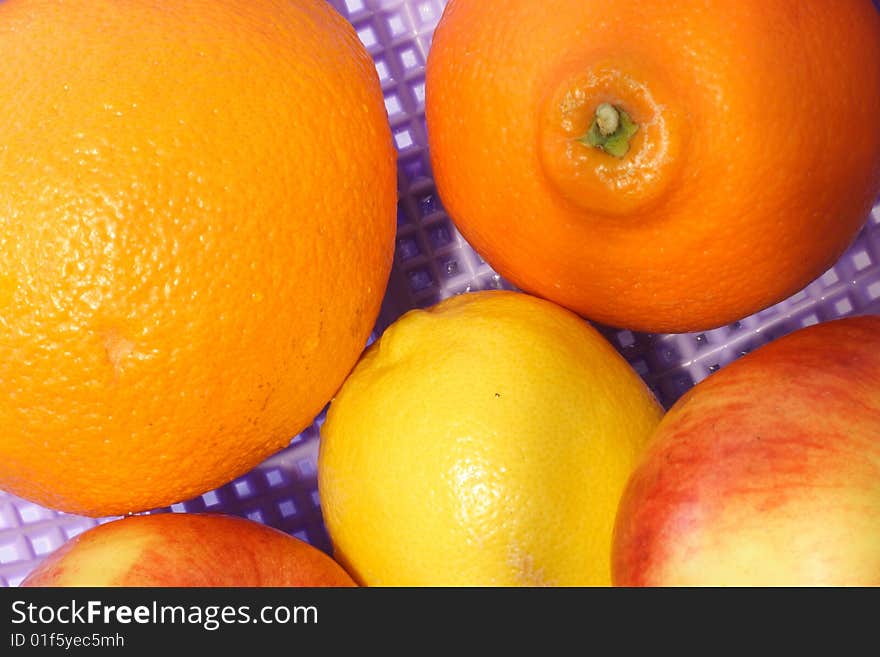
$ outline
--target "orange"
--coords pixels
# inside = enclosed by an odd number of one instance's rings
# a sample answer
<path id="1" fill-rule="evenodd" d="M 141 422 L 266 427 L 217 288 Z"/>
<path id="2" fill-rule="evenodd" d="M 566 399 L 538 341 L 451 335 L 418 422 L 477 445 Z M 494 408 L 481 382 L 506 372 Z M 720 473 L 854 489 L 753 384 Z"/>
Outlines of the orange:
<path id="1" fill-rule="evenodd" d="M 545 300 L 516 292 L 486 291 L 452 297 L 427 310 L 413 310 L 395 322 L 365 354 L 330 405 L 322 431 L 317 474 L 324 518 L 337 559 L 360 584 L 375 586 L 610 586 L 612 533 L 618 504 L 627 481 L 663 412 L 644 382 L 600 333 L 571 312 Z"/>
<path id="2" fill-rule="evenodd" d="M 792 295 L 833 264 L 855 237 L 880 186 L 880 18 L 870 0 L 658 0 L 616 3 L 593 0 L 509 0 L 503 8 L 478 0 L 450 0 L 435 34 L 427 63 L 426 108 L 432 160 L 440 198 L 465 237 L 493 267 L 521 289 L 546 297 L 605 324 L 653 332 L 705 330 L 734 321 Z"/>
<path id="3" fill-rule="evenodd" d="M 344 570 L 327 555 L 309 544 L 268 526 L 238 517 L 210 514 L 163 513 L 154 515 L 136 515 L 100 525 L 76 536 L 49 555 L 21 584 L 30 587 L 88 587 L 109 586 L 138 587 L 315 587 L 319 586 L 350 587 L 355 584 Z"/>
<path id="4" fill-rule="evenodd" d="M 189 2 L 133 0 L 8 0 L 0 8 L 0 284 L 0 488 L 59 510 L 92 515 L 116 515 L 169 504 L 209 490 L 249 470 L 306 426 L 332 396 L 360 355 L 376 318 L 392 261 L 396 195 L 395 155 L 377 74 L 352 27 L 322 0 L 204 0 Z"/>

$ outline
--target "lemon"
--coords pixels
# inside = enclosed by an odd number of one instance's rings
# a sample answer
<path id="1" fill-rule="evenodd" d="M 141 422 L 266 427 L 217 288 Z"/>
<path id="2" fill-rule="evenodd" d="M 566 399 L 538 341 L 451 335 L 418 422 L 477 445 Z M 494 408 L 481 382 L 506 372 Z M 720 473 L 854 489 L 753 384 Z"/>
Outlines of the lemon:
<path id="1" fill-rule="evenodd" d="M 362 585 L 374 586 L 567 586 L 611 585 L 610 552 L 615 513 L 626 482 L 663 412 L 650 390 L 612 346 L 590 325 L 561 307 L 522 293 L 494 291 L 465 294 L 447 300 L 426 311 L 411 311 L 398 320 L 369 348 L 331 404 L 321 435 L 318 476 L 324 518 L 337 558 Z"/>

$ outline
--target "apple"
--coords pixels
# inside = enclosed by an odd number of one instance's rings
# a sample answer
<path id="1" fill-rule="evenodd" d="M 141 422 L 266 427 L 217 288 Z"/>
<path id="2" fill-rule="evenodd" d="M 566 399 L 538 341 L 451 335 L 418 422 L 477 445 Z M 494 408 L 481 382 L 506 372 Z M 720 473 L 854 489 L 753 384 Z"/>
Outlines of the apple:
<path id="1" fill-rule="evenodd" d="M 868 316 L 831 321 L 798 331 L 762 347 L 705 379 L 679 400 L 662 420 L 627 485 L 617 512 L 612 551 L 613 583 L 620 586 L 880 586 L 880 317 Z"/>
<path id="2" fill-rule="evenodd" d="M 155 515 L 131 516 L 95 527 L 73 538 L 51 554 L 22 582 L 22 586 L 38 587 L 103 586 L 159 587 L 354 587 L 354 582 L 342 568 L 326 554 L 311 545 L 270 527 L 242 518 L 213 514 L 164 513 Z"/>

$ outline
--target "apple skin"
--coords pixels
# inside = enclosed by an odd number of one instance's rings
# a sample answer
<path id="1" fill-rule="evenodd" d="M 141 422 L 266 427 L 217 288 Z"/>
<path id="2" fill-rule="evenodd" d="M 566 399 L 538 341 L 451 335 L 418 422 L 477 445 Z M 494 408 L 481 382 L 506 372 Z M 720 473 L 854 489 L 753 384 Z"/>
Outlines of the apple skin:
<path id="1" fill-rule="evenodd" d="M 317 548 L 275 529 L 242 518 L 213 514 L 164 513 L 155 515 L 131 516 L 95 527 L 73 538 L 47 557 L 21 584 L 26 587 L 349 587 L 356 584 L 337 563 Z"/>
<path id="2" fill-rule="evenodd" d="M 612 575 L 615 586 L 880 586 L 880 316 L 868 316 L 832 321 L 798 331 L 762 347 L 705 379 L 679 400 L 662 421 L 626 487 L 617 513 L 612 552 Z"/>

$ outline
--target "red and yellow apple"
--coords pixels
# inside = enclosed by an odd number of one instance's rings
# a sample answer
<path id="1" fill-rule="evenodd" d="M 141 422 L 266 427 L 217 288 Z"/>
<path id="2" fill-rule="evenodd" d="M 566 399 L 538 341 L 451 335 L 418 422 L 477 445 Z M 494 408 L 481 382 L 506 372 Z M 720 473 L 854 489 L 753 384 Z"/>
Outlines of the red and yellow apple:
<path id="1" fill-rule="evenodd" d="M 241 518 L 212 514 L 165 514 L 129 517 L 98 526 L 73 538 L 47 557 L 23 582 L 21 586 L 44 587 L 89 586 L 175 587 L 347 587 L 356 585 L 340 565 L 315 547 L 275 529 Z"/>
<path id="2" fill-rule="evenodd" d="M 612 555 L 613 582 L 620 586 L 880 586 L 880 317 L 871 316 L 833 321 L 797 331 L 763 347 L 715 373 L 689 391 L 666 415 L 627 485 L 617 514 Z"/>

